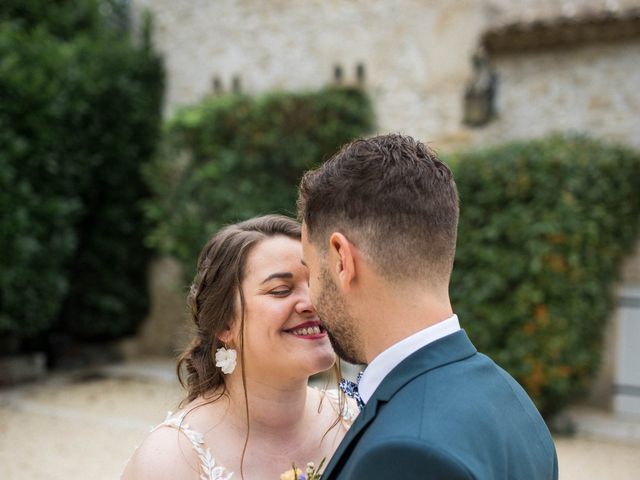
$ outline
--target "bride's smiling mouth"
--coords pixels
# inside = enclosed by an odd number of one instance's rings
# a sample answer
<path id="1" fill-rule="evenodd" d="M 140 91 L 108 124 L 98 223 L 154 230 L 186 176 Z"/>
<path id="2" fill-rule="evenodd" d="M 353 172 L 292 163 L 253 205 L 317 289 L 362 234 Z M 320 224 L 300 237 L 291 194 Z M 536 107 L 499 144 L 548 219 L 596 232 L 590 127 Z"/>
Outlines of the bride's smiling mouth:
<path id="1" fill-rule="evenodd" d="M 295 336 L 299 338 L 312 340 L 322 338 L 326 336 L 326 331 L 322 325 L 317 321 L 308 321 L 300 324 L 290 329 L 284 330 L 284 332 Z"/>

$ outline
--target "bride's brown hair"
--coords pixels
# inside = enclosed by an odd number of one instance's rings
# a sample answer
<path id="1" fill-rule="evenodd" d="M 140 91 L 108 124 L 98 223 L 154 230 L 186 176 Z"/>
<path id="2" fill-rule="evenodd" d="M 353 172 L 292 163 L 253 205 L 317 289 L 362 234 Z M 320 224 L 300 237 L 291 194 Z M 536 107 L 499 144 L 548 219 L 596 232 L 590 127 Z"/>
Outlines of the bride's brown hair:
<path id="1" fill-rule="evenodd" d="M 238 344 L 233 346 L 238 350 L 240 365 L 244 365 L 244 345 L 245 301 L 241 286 L 246 270 L 246 261 L 251 250 L 262 240 L 276 236 L 285 236 L 295 240 L 301 240 L 301 226 L 296 220 L 280 215 L 266 215 L 225 227 L 209 239 L 199 255 L 196 274 L 188 295 L 188 301 L 194 332 L 191 342 L 178 358 L 177 367 L 178 380 L 188 393 L 179 406 L 182 407 L 199 397 L 205 398 L 208 404 L 219 399 L 227 393 L 223 372 L 215 366 L 215 351 L 224 345 L 218 336 L 236 321 L 240 322 Z M 247 434 L 242 454 L 241 471 L 249 436 L 249 415 L 245 371 L 241 368 L 247 423 Z M 339 379 L 339 361 L 333 368 Z M 344 399 L 341 394 L 339 405 L 342 410 Z"/>

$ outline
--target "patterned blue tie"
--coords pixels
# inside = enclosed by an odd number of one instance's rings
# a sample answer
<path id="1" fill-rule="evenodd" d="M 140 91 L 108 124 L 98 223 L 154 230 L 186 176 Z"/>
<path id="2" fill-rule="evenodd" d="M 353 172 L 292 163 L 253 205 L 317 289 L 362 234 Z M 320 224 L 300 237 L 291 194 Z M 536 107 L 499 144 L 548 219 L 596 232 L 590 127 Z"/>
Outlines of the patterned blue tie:
<path id="1" fill-rule="evenodd" d="M 356 382 L 354 382 L 344 379 L 344 378 L 340 380 L 339 385 L 340 388 L 347 396 L 356 400 L 358 406 L 361 411 L 363 410 L 365 404 L 360 396 L 358 386 L 364 372 L 361 372 L 357 375 Z"/>

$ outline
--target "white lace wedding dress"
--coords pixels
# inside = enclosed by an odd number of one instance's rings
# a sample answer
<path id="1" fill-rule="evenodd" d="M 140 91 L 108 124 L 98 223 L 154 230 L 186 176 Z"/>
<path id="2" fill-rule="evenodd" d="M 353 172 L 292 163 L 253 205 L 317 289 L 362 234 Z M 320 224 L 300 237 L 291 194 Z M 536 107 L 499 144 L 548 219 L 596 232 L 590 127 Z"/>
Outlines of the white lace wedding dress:
<path id="1" fill-rule="evenodd" d="M 169 427 L 177 429 L 188 438 L 200 461 L 200 480 L 229 480 L 233 477 L 233 472 L 228 472 L 224 466 L 220 465 L 216 465 L 216 461 L 212 455 L 210 450 L 205 443 L 203 434 L 190 428 L 189 424 L 184 422 L 184 417 L 187 412 L 180 412 L 176 414 L 169 412 L 164 422 L 152 429 L 152 431 L 162 427 Z M 358 414 L 357 408 L 350 401 L 346 401 L 341 413 L 342 421 L 347 427 L 351 425 Z M 326 396 L 334 405 L 338 405 L 339 401 L 338 390 L 324 390 Z"/>

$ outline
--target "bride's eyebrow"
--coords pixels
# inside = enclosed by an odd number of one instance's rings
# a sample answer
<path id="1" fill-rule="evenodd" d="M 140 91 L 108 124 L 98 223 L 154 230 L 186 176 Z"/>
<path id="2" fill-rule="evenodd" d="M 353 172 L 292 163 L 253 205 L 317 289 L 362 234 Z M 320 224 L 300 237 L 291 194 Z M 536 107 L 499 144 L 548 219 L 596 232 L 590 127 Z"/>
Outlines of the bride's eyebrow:
<path id="1" fill-rule="evenodd" d="M 260 283 L 263 284 L 275 278 L 280 278 L 289 279 L 293 278 L 293 274 L 290 272 L 277 272 L 279 273 L 274 273 L 270 275 L 264 280 Z"/>

